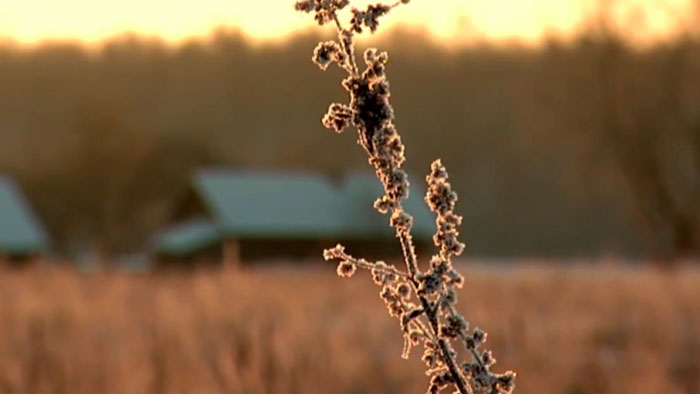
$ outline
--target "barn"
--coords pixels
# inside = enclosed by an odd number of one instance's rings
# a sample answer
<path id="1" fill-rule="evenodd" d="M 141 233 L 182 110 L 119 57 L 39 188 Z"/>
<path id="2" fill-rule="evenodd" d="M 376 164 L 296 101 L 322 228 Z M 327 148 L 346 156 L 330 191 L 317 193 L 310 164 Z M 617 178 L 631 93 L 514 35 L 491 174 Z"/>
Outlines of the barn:
<path id="1" fill-rule="evenodd" d="M 28 261 L 40 256 L 49 250 L 49 239 L 43 226 L 34 213 L 29 203 L 24 197 L 16 183 L 8 176 L 0 175 L 0 262 L 15 264 Z"/>
<path id="2" fill-rule="evenodd" d="M 241 261 L 300 258 L 318 259 L 321 248 L 342 242 L 357 251 L 392 255 L 397 249 L 393 230 L 388 227 L 388 218 L 372 209 L 373 201 L 382 194 L 382 185 L 371 173 L 351 173 L 338 180 L 316 174 L 299 172 L 243 171 L 220 169 L 206 169 L 195 172 L 190 187 L 171 217 L 171 224 L 155 238 L 154 249 L 161 264 L 178 263 L 196 264 L 208 262 L 236 264 Z M 434 232 L 434 218 L 423 202 L 424 189 L 420 190 L 420 182 L 414 182 L 414 193 L 407 202 L 405 209 L 415 216 L 414 236 L 419 243 L 428 244 Z"/>

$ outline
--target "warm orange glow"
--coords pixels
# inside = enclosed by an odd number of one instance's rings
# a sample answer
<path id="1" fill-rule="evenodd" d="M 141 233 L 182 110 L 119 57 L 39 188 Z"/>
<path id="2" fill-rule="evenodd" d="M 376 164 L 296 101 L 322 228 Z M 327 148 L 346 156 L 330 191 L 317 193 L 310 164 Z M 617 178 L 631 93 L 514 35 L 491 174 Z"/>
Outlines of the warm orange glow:
<path id="1" fill-rule="evenodd" d="M 255 38 L 279 38 L 293 31 L 309 27 L 311 23 L 308 17 L 293 11 L 293 0 L 102 0 L 22 0 L 0 2 L 0 37 L 7 37 L 23 43 L 32 43 L 47 39 L 77 39 L 90 42 L 128 31 L 160 36 L 169 41 L 177 41 L 187 37 L 205 35 L 217 26 L 238 27 Z M 548 33 L 565 33 L 573 31 L 598 0 L 414 0 L 407 6 L 400 7 L 384 21 L 387 26 L 400 22 L 424 26 L 437 37 L 460 41 L 472 38 L 515 39 L 533 41 Z M 646 36 L 661 36 L 676 27 L 679 15 L 687 14 L 688 0 L 623 0 L 614 14 L 626 23 L 642 24 Z M 362 0 L 354 3 L 361 5 L 371 2 Z"/>

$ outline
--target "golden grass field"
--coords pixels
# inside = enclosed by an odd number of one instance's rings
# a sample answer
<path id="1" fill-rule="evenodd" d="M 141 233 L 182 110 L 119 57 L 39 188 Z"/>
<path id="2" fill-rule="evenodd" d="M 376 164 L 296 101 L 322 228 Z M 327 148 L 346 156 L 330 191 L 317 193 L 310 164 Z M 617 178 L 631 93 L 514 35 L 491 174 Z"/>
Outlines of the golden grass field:
<path id="1" fill-rule="evenodd" d="M 133 394 L 190 393 L 424 393 L 427 386 L 418 348 L 407 361 L 400 358 L 402 343 L 397 321 L 390 319 L 378 297 L 378 290 L 363 272 L 350 280 L 337 278 L 332 268 L 287 266 L 243 271 L 204 271 L 189 273 L 130 274 L 101 272 L 88 274 L 62 269 L 39 269 L 0 272 L 0 393 Z M 468 281 L 461 293 L 459 306 L 471 322 L 489 332 L 489 345 L 498 360 L 495 371 L 510 369 L 518 372 L 516 393 L 603 393 L 700 393 L 700 270 L 687 268 L 672 273 L 630 268 L 556 268 L 524 264 L 513 268 L 488 269 L 481 265 L 460 266 Z"/>

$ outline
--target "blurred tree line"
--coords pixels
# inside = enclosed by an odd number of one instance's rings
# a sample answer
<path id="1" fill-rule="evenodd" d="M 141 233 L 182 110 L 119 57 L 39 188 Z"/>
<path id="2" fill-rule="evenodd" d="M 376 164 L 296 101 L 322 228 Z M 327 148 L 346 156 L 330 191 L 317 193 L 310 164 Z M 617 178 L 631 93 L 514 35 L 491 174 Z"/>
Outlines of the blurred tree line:
<path id="1" fill-rule="evenodd" d="M 483 256 L 592 257 L 607 255 L 669 259 L 699 255 L 700 249 L 700 41 L 693 34 L 643 49 L 633 47 L 602 21 L 569 42 L 550 39 L 538 48 L 483 44 L 451 49 L 427 40 L 423 31 L 399 29 L 372 44 L 390 52 L 388 69 L 397 124 L 407 146 L 408 168 L 420 180 L 433 158 L 442 157 L 460 194 L 459 212 L 465 215 L 464 236 L 471 254 Z M 108 255 L 145 249 L 185 193 L 191 171 L 200 166 L 230 166 L 263 169 L 303 169 L 337 176 L 350 169 L 367 169 L 364 156 L 354 144 L 354 132 L 339 137 L 322 129 L 320 118 L 331 101 L 345 101 L 338 69 L 322 73 L 310 63 L 311 51 L 320 37 L 302 33 L 282 43 L 252 43 L 236 31 L 218 30 L 205 40 L 192 40 L 176 46 L 137 36 L 117 37 L 93 49 L 69 43 L 47 43 L 32 48 L 0 43 L 0 171 L 14 176 L 21 183 L 55 240 L 57 250 L 70 255 L 90 250 Z"/>

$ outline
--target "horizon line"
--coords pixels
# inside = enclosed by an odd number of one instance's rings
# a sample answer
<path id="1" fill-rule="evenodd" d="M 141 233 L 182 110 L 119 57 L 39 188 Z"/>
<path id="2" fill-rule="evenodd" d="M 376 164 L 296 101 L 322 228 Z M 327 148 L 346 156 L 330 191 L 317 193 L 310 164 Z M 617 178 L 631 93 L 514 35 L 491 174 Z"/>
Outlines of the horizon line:
<path id="1" fill-rule="evenodd" d="M 206 43 L 221 35 L 238 36 L 250 46 L 283 45 L 306 36 L 317 37 L 321 39 L 335 37 L 335 31 L 331 32 L 326 28 L 318 29 L 315 25 L 276 36 L 257 36 L 238 26 L 231 26 L 220 24 L 206 31 L 176 38 L 170 38 L 163 34 L 127 29 L 102 37 L 91 39 L 67 36 L 49 37 L 26 41 L 7 35 L 0 35 L 0 46 L 11 46 L 29 50 L 54 45 L 68 45 L 79 46 L 86 49 L 100 49 L 109 44 L 133 39 L 143 42 L 157 43 L 173 49 L 193 43 Z M 420 34 L 425 42 L 437 47 L 450 48 L 465 48 L 483 46 L 539 47 L 549 42 L 571 43 L 593 31 L 592 27 L 584 24 L 568 32 L 557 31 L 553 29 L 543 32 L 535 37 L 519 36 L 515 35 L 495 37 L 491 37 L 484 33 L 474 31 L 473 34 L 457 33 L 445 36 L 432 32 L 427 26 L 408 23 L 397 23 L 378 33 L 358 35 L 358 43 L 363 44 L 369 41 L 389 42 L 396 34 Z M 610 30 L 624 41 L 636 47 L 651 47 L 689 36 L 700 40 L 700 31 L 688 31 L 682 28 L 660 34 L 639 35 L 635 37 L 616 30 Z"/>

